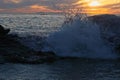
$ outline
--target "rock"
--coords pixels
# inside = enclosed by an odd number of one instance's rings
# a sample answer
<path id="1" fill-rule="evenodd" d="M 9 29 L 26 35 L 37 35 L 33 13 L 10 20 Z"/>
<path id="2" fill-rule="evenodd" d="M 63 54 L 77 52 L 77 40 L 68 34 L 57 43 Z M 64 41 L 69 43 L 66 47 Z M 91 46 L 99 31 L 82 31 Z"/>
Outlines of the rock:
<path id="1" fill-rule="evenodd" d="M 116 36 L 114 37 L 120 37 L 120 17 L 115 15 L 106 14 L 104 15 L 98 15 L 89 17 L 89 19 L 96 23 L 96 24 L 100 25 L 100 29 L 101 31 L 102 37 L 107 39 L 108 38 Z"/>
<path id="2" fill-rule="evenodd" d="M 120 54 L 120 44 L 114 47 L 114 48 L 118 54 L 119 52 Z"/>
<path id="3" fill-rule="evenodd" d="M 0 54 L 1 58 L 0 62 L 3 62 L 1 61 L 5 59 L 6 62 L 24 62 L 25 61 L 24 57 L 30 56 L 31 55 L 32 56 L 35 52 L 36 54 L 36 52 L 28 47 L 25 46 L 18 41 L 16 40 L 18 39 L 14 38 L 16 37 L 10 34 L 8 36 L 8 31 L 9 33 L 10 29 L 4 29 L 0 24 Z"/>
<path id="4" fill-rule="evenodd" d="M 6 62 L 4 57 L 2 56 L 0 56 L 0 64 L 2 64 Z"/>
<path id="5" fill-rule="evenodd" d="M 24 63 L 31 64 L 46 63 L 48 63 L 56 61 L 56 57 L 57 58 L 55 54 L 52 52 L 43 52 L 41 51 L 37 52 L 31 49 L 30 48 L 23 45 L 15 39 L 10 36 L 11 37 L 6 36 L 8 37 L 5 37 L 1 39 L 0 40 L 0 55 L 4 56 L 4 57 L 6 61 L 6 62 L 17 63 L 22 63 L 26 64 Z"/>
<path id="6" fill-rule="evenodd" d="M 8 32 L 11 30 L 7 29 L 4 29 L 1 25 L 0 27 L 0 63 L 10 62 L 11 63 L 20 63 L 24 64 L 22 63 L 26 64 L 24 63 L 31 64 L 46 63 L 51 63 L 57 60 L 58 58 L 55 54 L 54 52 L 43 52 L 41 51 L 37 52 L 26 46 L 20 43 L 17 39 L 18 38 L 20 38 L 18 36 L 9 34 L 8 36 Z"/>
<path id="7" fill-rule="evenodd" d="M 37 51 L 37 56 L 39 56 L 43 57 L 46 62 L 53 62 L 59 59 L 59 57 L 55 55 L 55 53 L 50 51 L 46 52 L 39 51 L 38 53 Z"/>
<path id="8" fill-rule="evenodd" d="M 93 21 L 95 23 L 99 25 L 100 25 L 100 30 L 101 36 L 105 42 L 109 44 L 114 47 L 115 50 L 118 50 L 118 46 L 120 43 L 120 16 L 113 15 L 107 14 L 103 14 L 105 15 L 97 15 L 89 17 L 87 18 Z"/>
<path id="9" fill-rule="evenodd" d="M 11 37 L 5 37 L 2 39 L 0 39 L 0 55 L 4 56 L 4 57 L 7 62 L 18 63 L 24 63 L 31 64 L 46 63 L 50 63 L 56 61 L 57 57 L 53 52 L 43 52 L 41 51 L 37 52 L 31 49 L 30 48 L 23 45 L 15 39 Z"/>
<path id="10" fill-rule="evenodd" d="M 6 36 L 10 31 L 10 29 L 4 29 L 4 28 L 1 24 L 0 26 L 0 37 Z"/>
<path id="11" fill-rule="evenodd" d="M 9 54 L 5 56 L 6 61 L 14 63 L 22 63 L 33 64 L 46 63 L 51 63 L 57 60 L 58 58 L 54 55 L 50 53 L 51 54 L 43 52 L 40 51 L 40 55 L 39 53 L 35 53 L 31 54 L 27 53 L 30 55 L 24 55 L 26 54 L 22 55 L 19 55 L 15 54 L 17 55 L 13 54 Z"/>
<path id="12" fill-rule="evenodd" d="M 53 57 L 56 56 L 55 53 L 50 51 L 46 52 L 38 51 L 37 54 L 39 56 L 49 56 Z"/>

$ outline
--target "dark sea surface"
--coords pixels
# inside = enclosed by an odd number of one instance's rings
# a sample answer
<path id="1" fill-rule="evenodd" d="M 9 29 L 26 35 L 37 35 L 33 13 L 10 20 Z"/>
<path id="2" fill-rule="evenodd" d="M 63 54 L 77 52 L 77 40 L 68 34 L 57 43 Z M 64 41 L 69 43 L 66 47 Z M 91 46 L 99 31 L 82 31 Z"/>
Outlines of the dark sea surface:
<path id="1" fill-rule="evenodd" d="M 74 59 L 72 60 L 65 60 L 57 61 L 53 63 L 49 64 L 40 64 L 36 65 L 20 64 L 0 64 L 0 80 L 120 80 L 120 65 L 119 61 L 111 60 L 86 60 Z"/>
<path id="2" fill-rule="evenodd" d="M 76 56 L 86 58 L 92 58 L 90 59 L 75 59 L 63 60 L 55 61 L 54 63 L 44 64 L 39 64 L 35 65 L 29 64 L 11 64 L 13 63 L 0 64 L 0 80 L 120 80 L 120 61 L 115 59 L 117 59 L 117 55 L 113 53 L 112 54 L 111 47 L 108 47 L 108 45 L 105 45 L 100 36 L 99 27 L 99 26 L 93 24 L 88 22 L 88 23 L 85 22 L 77 19 L 71 24 L 66 25 L 62 26 L 62 24 L 64 21 L 64 16 L 58 15 L 41 15 L 25 14 L 27 15 L 20 14 L 16 15 L 6 14 L 0 14 L 0 24 L 1 24 L 7 28 L 11 28 L 11 34 L 17 34 L 21 43 L 35 50 L 41 50 L 41 45 L 43 40 L 44 43 L 44 41 L 43 37 L 48 37 L 48 41 L 49 45 L 44 45 L 51 48 L 49 49 L 52 50 L 60 55 L 62 53 L 63 56 Z M 64 27 L 61 30 L 60 27 Z M 55 34 L 53 33 L 56 32 Z"/>

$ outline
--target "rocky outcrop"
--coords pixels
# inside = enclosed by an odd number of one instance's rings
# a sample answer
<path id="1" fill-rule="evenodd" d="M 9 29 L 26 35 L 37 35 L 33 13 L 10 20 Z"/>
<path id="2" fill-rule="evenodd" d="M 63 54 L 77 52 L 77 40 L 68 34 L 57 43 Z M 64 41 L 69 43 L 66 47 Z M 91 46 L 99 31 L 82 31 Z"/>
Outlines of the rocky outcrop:
<path id="1" fill-rule="evenodd" d="M 32 62 L 32 64 L 39 63 L 48 62 L 52 62 L 56 60 L 57 58 L 55 54 L 51 52 L 40 52 L 42 51 L 37 52 L 31 49 L 30 48 L 23 45 L 17 40 L 16 41 L 17 37 L 17 36 L 9 34 L 7 33 L 11 30 L 7 29 L 4 29 L 1 25 L 0 28 L 0 63 L 10 62 L 15 63 L 27 63 L 31 64 Z"/>
<path id="2" fill-rule="evenodd" d="M 0 25 L 0 37 L 1 37 L 5 36 L 9 33 L 10 29 L 4 29 L 2 25 Z"/>
<path id="3" fill-rule="evenodd" d="M 101 35 L 102 38 L 111 45 L 114 46 L 115 50 L 120 53 L 120 16 L 113 15 L 109 14 L 106 14 L 102 15 L 98 15 L 89 17 L 89 19 L 96 23 L 96 24 L 100 25 Z"/>

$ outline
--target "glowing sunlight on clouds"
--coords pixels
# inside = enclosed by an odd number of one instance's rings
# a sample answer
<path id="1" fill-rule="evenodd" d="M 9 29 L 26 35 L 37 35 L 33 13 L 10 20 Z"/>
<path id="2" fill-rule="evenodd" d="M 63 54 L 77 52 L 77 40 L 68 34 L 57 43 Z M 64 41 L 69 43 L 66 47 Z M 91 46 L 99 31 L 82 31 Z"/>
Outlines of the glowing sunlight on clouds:
<path id="1" fill-rule="evenodd" d="M 22 0 L 4 0 L 5 3 L 16 3 L 17 4 L 22 2 Z"/>
<path id="2" fill-rule="evenodd" d="M 81 7 L 81 5 L 84 10 L 85 11 L 87 12 L 85 13 L 89 13 L 100 14 L 119 14 L 120 10 L 120 1 L 118 0 L 108 0 L 110 1 L 106 0 L 80 0 L 77 2 L 73 4 L 77 4 L 76 5 Z"/>
<path id="3" fill-rule="evenodd" d="M 100 6 L 101 5 L 100 2 L 96 1 L 91 1 L 89 4 L 89 6 L 94 7 Z"/>
<path id="4" fill-rule="evenodd" d="M 90 13 L 94 13 L 98 14 L 101 13 L 99 14 L 104 13 L 102 14 L 107 13 L 120 14 L 120 0 L 0 0 L 0 13 L 14 13 L 12 12 L 16 13 L 20 13 L 20 12 L 24 13 L 28 13 L 31 12 L 29 13 L 44 12 L 54 12 L 61 11 L 61 13 L 63 9 L 66 10 L 72 9 L 73 8 L 78 9 L 76 8 L 81 9 L 83 9 L 83 12 Z"/>

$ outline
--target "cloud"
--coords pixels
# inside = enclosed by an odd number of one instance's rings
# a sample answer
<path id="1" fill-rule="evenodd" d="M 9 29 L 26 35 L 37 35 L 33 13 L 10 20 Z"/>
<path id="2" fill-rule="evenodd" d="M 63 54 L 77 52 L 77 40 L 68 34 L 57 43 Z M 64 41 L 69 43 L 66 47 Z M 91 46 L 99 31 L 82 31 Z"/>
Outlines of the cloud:
<path id="1" fill-rule="evenodd" d="M 29 7 L 31 10 L 30 6 L 31 7 L 31 6 L 35 8 L 31 8 L 33 9 L 35 9 L 39 7 L 40 9 L 42 5 L 45 9 L 46 7 L 46 10 L 49 10 L 47 11 L 52 10 L 57 11 L 58 10 L 60 6 L 59 5 L 65 4 L 69 4 L 70 5 L 76 1 L 78 0 L 0 0 L 0 8 L 5 10 L 2 11 L 6 10 L 4 11 L 8 11 L 7 10 L 11 12 L 11 10 L 15 10 L 16 12 L 16 9 L 21 9 L 25 8 L 25 9 Z"/>
<path id="2" fill-rule="evenodd" d="M 36 4 L 34 5 L 29 6 L 29 9 L 34 10 L 35 12 L 37 11 L 39 12 L 39 11 L 46 12 L 47 10 L 48 12 L 55 12 L 55 11 L 58 12 L 59 10 L 52 10 L 52 9 L 49 9 L 49 7 L 48 6 L 41 6 Z M 35 11 L 35 10 L 37 10 Z"/>
<path id="3" fill-rule="evenodd" d="M 13 8 L 20 7 L 18 8 L 23 7 L 24 7 L 36 4 L 43 6 L 48 6 L 50 8 L 56 9 L 54 6 L 58 7 L 55 5 L 62 4 L 69 4 L 69 5 L 75 2 L 76 1 L 78 0 L 0 0 L 0 8 Z"/>
<path id="4" fill-rule="evenodd" d="M 22 2 L 24 0 L 4 0 L 4 3 L 13 3 L 17 4 Z"/>
<path id="5" fill-rule="evenodd" d="M 43 12 L 61 12 L 58 10 L 53 10 L 48 8 L 48 6 L 41 6 L 36 4 L 36 5 L 27 6 L 22 8 L 16 8 L 4 9 L 0 9 L 0 13 L 30 13 Z"/>
<path id="6" fill-rule="evenodd" d="M 89 1 L 87 0 L 0 0 L 0 10 L 1 8 L 0 12 L 4 11 L 7 12 L 5 11 L 10 12 L 15 12 L 19 11 L 19 12 L 23 10 L 23 12 L 26 11 L 30 12 L 34 11 L 32 12 L 36 11 L 34 12 L 39 11 L 46 11 L 44 10 L 49 11 L 58 11 L 64 9 L 68 9 L 76 7 L 81 8 L 85 8 L 83 9 L 87 8 L 86 5 L 87 4 L 83 2 L 85 1 Z M 102 7 L 104 8 L 108 8 L 112 10 L 116 10 L 120 9 L 119 6 L 120 8 L 120 4 L 116 4 L 114 5 L 107 5 Z M 78 7 L 79 6 L 81 7 Z"/>

